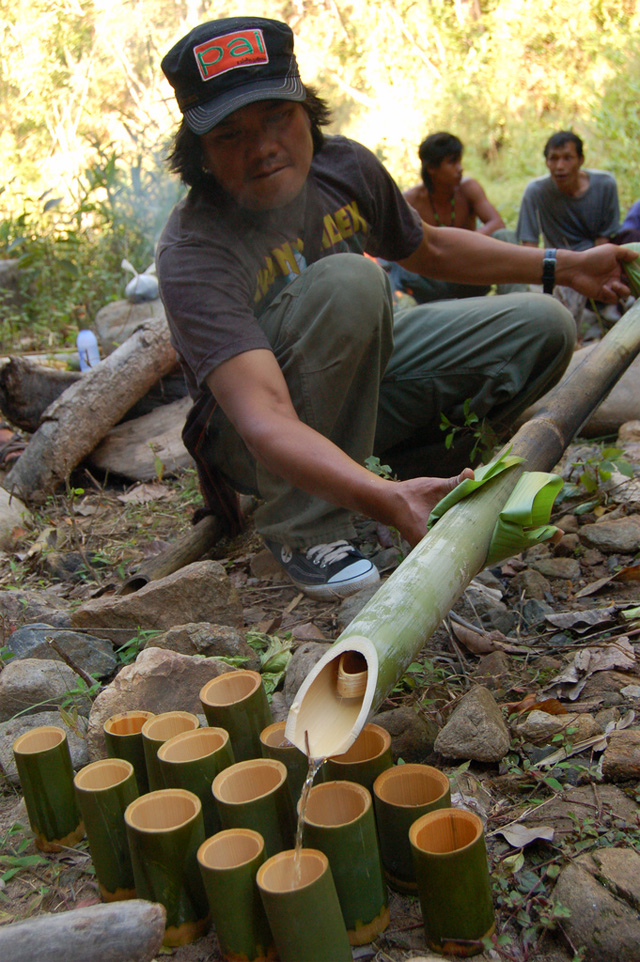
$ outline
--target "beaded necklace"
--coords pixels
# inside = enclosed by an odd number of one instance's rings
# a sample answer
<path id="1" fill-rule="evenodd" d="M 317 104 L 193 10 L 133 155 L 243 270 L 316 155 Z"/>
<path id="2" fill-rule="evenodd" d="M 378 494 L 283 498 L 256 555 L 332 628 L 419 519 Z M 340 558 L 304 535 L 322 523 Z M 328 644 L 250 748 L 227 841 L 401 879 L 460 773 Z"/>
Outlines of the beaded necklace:
<path id="1" fill-rule="evenodd" d="M 436 226 L 444 226 L 441 221 L 435 206 L 432 194 L 429 192 L 429 198 L 431 205 L 433 213 Z M 450 225 L 445 226 L 453 226 L 455 218 L 455 192 L 451 198 L 451 218 Z"/>

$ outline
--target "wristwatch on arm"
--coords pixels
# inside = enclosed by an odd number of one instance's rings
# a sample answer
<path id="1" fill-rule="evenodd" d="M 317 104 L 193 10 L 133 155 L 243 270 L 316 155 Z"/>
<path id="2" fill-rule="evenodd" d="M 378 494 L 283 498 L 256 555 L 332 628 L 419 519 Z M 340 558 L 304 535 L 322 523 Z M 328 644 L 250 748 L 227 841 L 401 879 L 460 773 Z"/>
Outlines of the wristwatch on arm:
<path id="1" fill-rule="evenodd" d="M 545 251 L 543 262 L 542 282 L 543 284 L 543 293 L 552 295 L 555 282 L 556 258 L 556 249 L 547 248 Z"/>

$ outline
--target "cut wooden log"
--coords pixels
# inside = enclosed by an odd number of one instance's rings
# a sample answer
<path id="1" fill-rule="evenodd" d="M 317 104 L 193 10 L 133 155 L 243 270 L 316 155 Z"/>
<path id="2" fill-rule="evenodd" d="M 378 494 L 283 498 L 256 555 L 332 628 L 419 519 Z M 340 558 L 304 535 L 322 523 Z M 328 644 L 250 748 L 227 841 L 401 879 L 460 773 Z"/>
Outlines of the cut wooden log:
<path id="1" fill-rule="evenodd" d="M 35 432 L 40 424 L 43 413 L 64 391 L 83 376 L 80 372 L 62 370 L 35 363 L 31 359 L 12 356 L 0 367 L 0 409 L 5 418 L 13 425 L 30 433 Z"/>
<path id="2" fill-rule="evenodd" d="M 4 962 L 58 962 L 62 959 L 69 962 L 151 962 L 161 948 L 164 934 L 166 913 L 162 905 L 138 899 L 106 903 L 61 913 L 43 914 L 34 918 L 0 927 L 0 959 Z"/>
<path id="3" fill-rule="evenodd" d="M 109 474 L 133 480 L 147 481 L 157 478 L 156 459 L 161 462 L 164 476 L 169 476 L 191 465 L 192 460 L 182 441 L 182 429 L 192 402 L 190 398 L 186 397 L 171 404 L 163 405 L 140 417 L 126 421 L 113 427 L 98 446 L 88 456 L 89 465 Z"/>
<path id="4" fill-rule="evenodd" d="M 176 365 L 177 356 L 170 342 L 166 320 L 162 317 L 145 323 L 115 351 L 66 390 L 46 411 L 41 425 L 32 437 L 25 451 L 3 482 L 3 486 L 26 502 L 43 500 L 60 484 L 66 481 L 72 471 L 149 388 Z"/>

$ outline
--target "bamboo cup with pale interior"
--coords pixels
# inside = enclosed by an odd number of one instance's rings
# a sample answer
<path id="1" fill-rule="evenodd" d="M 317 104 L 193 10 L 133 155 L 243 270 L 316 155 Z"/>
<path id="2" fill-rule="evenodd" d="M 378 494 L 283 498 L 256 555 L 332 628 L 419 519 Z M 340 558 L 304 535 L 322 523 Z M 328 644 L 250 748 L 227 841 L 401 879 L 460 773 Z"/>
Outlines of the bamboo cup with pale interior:
<path id="1" fill-rule="evenodd" d="M 258 869 L 256 880 L 273 936 L 280 962 L 352 962 L 352 954 L 343 917 L 328 861 L 323 852 L 302 848 L 299 853 L 299 860 L 296 866 L 296 852 L 292 850 L 283 851 L 271 857 Z"/>
<path id="2" fill-rule="evenodd" d="M 136 898 L 136 893 L 123 813 L 139 793 L 132 763 L 121 759 L 104 759 L 89 764 L 76 774 L 74 781 L 77 800 L 84 821 L 88 843 L 101 895 L 106 902 Z"/>
<path id="3" fill-rule="evenodd" d="M 350 944 L 359 945 L 370 943 L 389 925 L 388 897 L 379 847 L 371 795 L 363 785 L 347 781 L 330 781 L 311 787 L 304 811 L 300 813 L 303 820 L 303 842 L 306 847 L 322 851 L 328 859 L 345 923 Z"/>
<path id="4" fill-rule="evenodd" d="M 182 788 L 193 792 L 201 800 L 205 834 L 209 836 L 219 832 L 222 827 L 211 789 L 213 781 L 218 773 L 235 762 L 229 738 L 228 732 L 220 728 L 206 727 L 180 733 L 162 744 L 156 753 L 164 784 L 168 788 Z"/>
<path id="5" fill-rule="evenodd" d="M 149 789 L 142 735 L 142 728 L 146 721 L 155 716 L 153 712 L 141 710 L 132 710 L 113 715 L 105 722 L 103 726 L 107 755 L 112 758 L 120 758 L 130 762 L 133 766 L 139 794 L 145 794 Z"/>
<path id="6" fill-rule="evenodd" d="M 285 722 L 279 721 L 268 726 L 260 733 L 260 738 L 263 757 L 276 759 L 282 762 L 287 769 L 287 781 L 294 805 L 298 802 L 308 772 L 309 764 L 307 756 L 287 740 L 285 734 Z"/>
<path id="7" fill-rule="evenodd" d="M 54 726 L 38 726 L 18 737 L 13 744 L 13 751 L 31 827 L 38 849 L 47 852 L 58 852 L 64 847 L 73 847 L 85 834 L 74 791 L 72 767 L 65 730 Z"/>
<path id="8" fill-rule="evenodd" d="M 468 956 L 483 952 L 482 939 L 491 936 L 495 928 L 495 923 L 487 858 L 482 822 L 476 814 L 462 809 L 446 808 L 423 815 L 413 823 L 409 833 L 427 944 L 438 953 Z"/>
<path id="9" fill-rule="evenodd" d="M 359 783 L 371 791 L 375 780 L 379 774 L 394 765 L 391 750 L 391 735 L 383 728 L 373 723 L 367 723 L 359 735 L 348 750 L 342 754 L 328 757 L 324 765 L 324 781 L 342 779 Z"/>
<path id="10" fill-rule="evenodd" d="M 209 912 L 207 899 L 197 861 L 197 852 L 204 839 L 204 828 L 200 800 L 193 793 L 180 789 L 166 789 L 152 792 L 140 797 L 129 804 L 124 814 L 136 889 L 138 898 L 162 904 L 166 911 L 166 925 L 163 944 L 168 947 L 176 947 L 195 940 L 207 931 L 209 924 Z"/>
<path id="11" fill-rule="evenodd" d="M 204 713 L 210 726 L 221 727 L 228 731 L 236 760 L 241 761 L 261 757 L 260 733 L 264 728 L 272 723 L 273 719 L 260 673 L 254 671 L 243 669 L 224 673 L 212 679 L 204 685 L 199 694 Z"/>
<path id="12" fill-rule="evenodd" d="M 192 731 L 199 728 L 199 719 L 192 713 L 184 711 L 170 711 L 153 716 L 144 723 L 141 730 L 149 788 L 153 792 L 165 787 L 162 771 L 157 756 L 158 749 L 167 741 L 176 735 L 186 731 Z"/>
<path id="13" fill-rule="evenodd" d="M 265 861 L 264 840 L 258 832 L 244 827 L 220 831 L 200 846 L 197 857 L 208 899 L 212 918 L 223 957 L 230 962 L 265 962 L 276 956 L 273 938 L 256 883 L 256 872 Z"/>
<path id="14" fill-rule="evenodd" d="M 296 818 L 293 804 L 287 784 L 287 769 L 283 763 L 275 759 L 260 758 L 235 763 L 218 774 L 212 783 L 212 791 L 223 828 L 253 828 L 263 836 L 267 858 L 294 845 Z"/>
<path id="15" fill-rule="evenodd" d="M 449 779 L 444 773 L 429 765 L 407 763 L 389 768 L 377 777 L 373 786 L 373 799 L 383 864 L 389 885 L 398 891 L 415 895 L 417 887 L 409 838 L 409 830 L 413 822 L 424 814 L 434 810 L 450 807 L 451 800 Z"/>

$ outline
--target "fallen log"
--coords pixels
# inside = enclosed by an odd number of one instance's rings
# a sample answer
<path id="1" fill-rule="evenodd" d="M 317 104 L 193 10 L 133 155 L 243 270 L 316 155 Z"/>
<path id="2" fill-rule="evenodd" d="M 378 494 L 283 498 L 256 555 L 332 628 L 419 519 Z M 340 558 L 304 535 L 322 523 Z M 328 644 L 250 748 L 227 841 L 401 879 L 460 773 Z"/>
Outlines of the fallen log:
<path id="1" fill-rule="evenodd" d="M 70 473 L 96 446 L 107 433 L 154 384 L 175 366 L 178 357 L 170 343 L 166 320 L 162 317 L 145 323 L 117 349 L 68 388 L 45 412 L 41 425 L 33 435 L 24 452 L 3 482 L 3 487 L 26 502 L 43 500 L 60 484 L 68 480 Z"/>
<path id="2" fill-rule="evenodd" d="M 0 960 L 6 962 L 77 962 L 151 962 L 160 950 L 165 930 L 166 913 L 162 905 L 138 899 L 106 903 L 60 913 L 45 914 L 23 921 L 0 927 Z"/>
<path id="3" fill-rule="evenodd" d="M 0 368 L 0 409 L 5 418 L 13 425 L 29 433 L 35 432 L 40 424 L 43 413 L 60 395 L 83 376 L 78 372 L 62 370 L 35 363 L 27 358 L 11 356 Z"/>
<path id="4" fill-rule="evenodd" d="M 348 751 L 370 715 L 377 709 L 433 632 L 476 574 L 484 568 L 498 518 L 523 471 L 548 471 L 553 467 L 584 422 L 640 352 L 640 302 L 636 302 L 569 378 L 546 396 L 542 410 L 520 428 L 508 446 L 513 454 L 525 459 L 450 508 L 383 585 L 312 669 L 294 698 L 286 725 L 286 738 L 311 757 L 323 757 Z M 359 691 L 348 698 L 340 687 L 342 658 L 363 683 Z"/>

